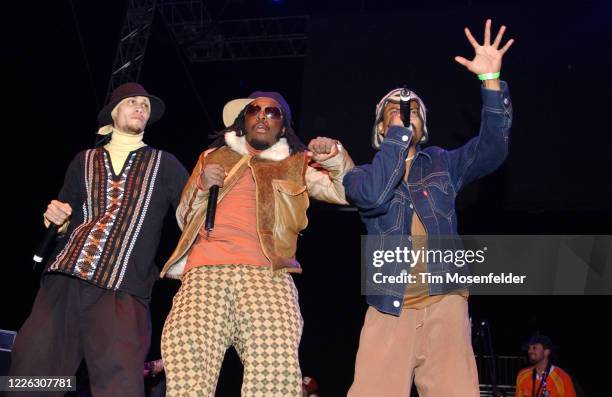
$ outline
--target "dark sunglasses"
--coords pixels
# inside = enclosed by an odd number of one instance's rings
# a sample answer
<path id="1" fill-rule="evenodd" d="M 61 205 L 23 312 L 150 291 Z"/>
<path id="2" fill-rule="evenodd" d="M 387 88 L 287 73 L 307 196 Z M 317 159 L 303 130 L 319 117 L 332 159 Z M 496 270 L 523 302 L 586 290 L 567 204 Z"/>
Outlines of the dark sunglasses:
<path id="1" fill-rule="evenodd" d="M 271 106 L 263 108 L 266 118 L 270 119 L 279 120 L 282 118 L 282 111 L 277 107 Z M 260 105 L 252 105 L 248 104 L 245 110 L 245 114 L 252 117 L 259 115 L 262 109 Z"/>

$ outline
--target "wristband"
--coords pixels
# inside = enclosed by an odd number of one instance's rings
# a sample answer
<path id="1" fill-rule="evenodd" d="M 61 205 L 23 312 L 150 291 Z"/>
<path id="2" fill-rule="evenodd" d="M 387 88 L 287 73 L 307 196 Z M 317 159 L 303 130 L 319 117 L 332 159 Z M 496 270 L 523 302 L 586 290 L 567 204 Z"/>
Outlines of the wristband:
<path id="1" fill-rule="evenodd" d="M 500 72 L 496 72 L 494 73 L 487 73 L 478 75 L 479 80 L 484 81 L 486 80 L 497 79 L 500 77 Z"/>

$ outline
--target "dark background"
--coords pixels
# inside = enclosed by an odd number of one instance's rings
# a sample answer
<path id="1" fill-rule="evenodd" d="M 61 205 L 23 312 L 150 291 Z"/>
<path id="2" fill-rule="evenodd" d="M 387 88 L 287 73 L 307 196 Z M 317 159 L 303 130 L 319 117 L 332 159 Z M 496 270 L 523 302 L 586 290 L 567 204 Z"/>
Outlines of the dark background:
<path id="1" fill-rule="evenodd" d="M 502 22 L 509 28 L 505 37 L 517 40 L 504 59 L 501 77 L 509 83 L 515 110 L 509 157 L 499 170 L 466 188 L 457 202 L 461 234 L 611 234 L 612 172 L 610 145 L 612 2 L 531 2 L 369 1 L 252 1 L 217 2 L 208 7 L 222 19 L 262 16 L 310 14 L 307 58 L 191 64 L 157 15 L 140 79 L 148 90 L 164 99 L 168 109 L 163 119 L 144 134 L 146 143 L 174 153 L 189 170 L 208 141 L 208 134 L 221 128 L 222 104 L 257 89 L 281 91 L 293 108 L 296 129 L 305 142 L 321 134 L 340 139 L 358 164 L 369 161 L 374 153 L 369 146 L 375 104 L 389 90 L 407 83 L 427 104 L 430 144 L 454 149 L 477 133 L 481 103 L 477 78 L 453 61 L 455 54 L 471 58 L 473 53 L 461 29 L 468 25 L 480 42 L 486 17 L 493 18 L 495 33 Z M 31 254 L 43 235 L 42 212 L 61 187 L 64 171 L 75 153 L 92 145 L 97 113 L 102 106 L 126 8 L 123 1 L 63 1 L 15 4 L 4 10 L 1 27 L 4 79 L 3 136 L 3 269 L 0 286 L 0 328 L 17 330 L 28 315 L 37 290 L 40 271 L 31 271 Z M 299 244 L 298 257 L 306 271 L 296 279 L 305 326 L 300 350 L 303 373 L 317 378 L 324 396 L 343 396 L 352 381 L 354 359 L 366 305 L 359 289 L 359 251 L 361 224 L 357 213 L 315 203 L 309 212 L 310 224 Z M 559 363 L 590 396 L 604 395 L 608 368 L 610 296 L 576 296 L 486 297 L 470 297 L 470 308 L 474 323 L 486 319 L 491 323 L 494 347 L 497 354 L 522 355 L 521 346 L 536 330 L 551 336 L 559 347 Z M 151 358 L 159 357 L 159 335 L 178 284 L 168 279 L 157 282 L 151 305 L 154 330 Z M 241 371 L 236 355 L 230 350 L 218 389 L 218 395 L 238 396 Z M 158 266 L 168 256 L 179 234 L 170 216 L 160 247 Z"/>

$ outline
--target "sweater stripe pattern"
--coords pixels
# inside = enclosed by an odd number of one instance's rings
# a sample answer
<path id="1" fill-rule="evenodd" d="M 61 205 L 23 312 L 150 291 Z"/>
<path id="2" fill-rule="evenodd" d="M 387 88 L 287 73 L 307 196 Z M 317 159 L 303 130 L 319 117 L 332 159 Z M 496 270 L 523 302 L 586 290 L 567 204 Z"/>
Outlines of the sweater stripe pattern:
<path id="1" fill-rule="evenodd" d="M 84 181 L 87 199 L 83 204 L 84 222 L 72 232 L 65 247 L 58 255 L 48 270 L 70 274 L 103 288 L 116 290 L 121 287 L 130 257 L 139 235 L 155 187 L 155 183 L 161 160 L 161 151 L 147 147 L 133 152 L 129 156 L 120 175 L 114 176 L 109 153 L 102 148 L 88 150 L 85 155 Z"/>

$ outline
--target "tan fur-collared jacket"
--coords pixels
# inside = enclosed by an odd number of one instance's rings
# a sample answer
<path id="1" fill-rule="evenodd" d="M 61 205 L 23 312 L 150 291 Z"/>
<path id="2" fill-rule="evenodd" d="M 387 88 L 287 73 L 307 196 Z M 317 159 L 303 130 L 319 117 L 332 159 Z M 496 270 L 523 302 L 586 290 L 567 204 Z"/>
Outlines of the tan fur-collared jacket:
<path id="1" fill-rule="evenodd" d="M 226 146 L 208 150 L 202 153 L 183 191 L 176 214 L 179 225 L 183 231 L 177 246 L 161 272 L 161 277 L 181 278 L 189 251 L 204 224 L 208 199 L 208 192 L 198 188 L 197 183 L 205 164 L 220 164 L 228 174 L 219 193 L 218 201 L 222 200 L 235 184 L 244 170 L 249 167 L 253 175 L 256 187 L 256 205 L 257 229 L 263 253 L 271 261 L 271 270 L 301 273 L 301 267 L 295 256 L 298 233 L 306 227 L 308 222 L 306 211 L 309 206 L 309 196 L 319 200 L 337 204 L 347 204 L 342 180 L 344 176 L 355 164 L 345 150 L 341 150 L 337 155 L 321 163 L 322 170 L 308 165 L 308 159 L 304 152 L 291 155 L 285 138 L 281 138 L 278 142 L 255 157 L 249 155 L 245 138 L 236 136 L 235 132 L 228 132 L 225 136 Z"/>

